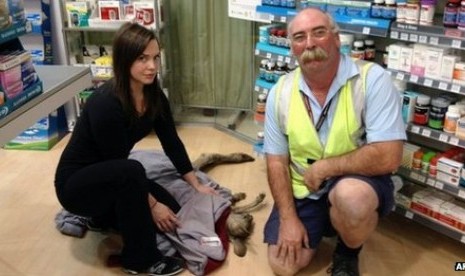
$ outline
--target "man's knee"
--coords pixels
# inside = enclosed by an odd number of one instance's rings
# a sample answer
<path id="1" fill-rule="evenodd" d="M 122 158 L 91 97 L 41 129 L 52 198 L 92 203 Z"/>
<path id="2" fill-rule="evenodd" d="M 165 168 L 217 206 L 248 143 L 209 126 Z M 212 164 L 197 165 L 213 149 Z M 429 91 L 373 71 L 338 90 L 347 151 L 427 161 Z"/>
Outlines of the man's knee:
<path id="1" fill-rule="evenodd" d="M 312 258 L 314 254 L 314 251 L 309 249 L 302 249 L 300 256 L 293 264 L 290 264 L 288 260 L 282 260 L 277 257 L 277 250 L 278 252 L 277 246 L 273 245 L 269 245 L 268 250 L 268 262 L 271 268 L 276 275 L 283 276 L 291 276 L 297 274 L 301 270 L 309 265 Z"/>

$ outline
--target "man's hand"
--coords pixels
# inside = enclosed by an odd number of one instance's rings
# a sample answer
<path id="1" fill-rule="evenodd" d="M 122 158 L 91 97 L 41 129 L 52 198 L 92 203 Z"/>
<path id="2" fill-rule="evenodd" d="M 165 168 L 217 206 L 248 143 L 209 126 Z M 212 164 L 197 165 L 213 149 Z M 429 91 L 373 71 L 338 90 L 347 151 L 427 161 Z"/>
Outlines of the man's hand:
<path id="1" fill-rule="evenodd" d="M 322 160 L 318 160 L 316 161 L 305 171 L 304 176 L 304 181 L 305 185 L 309 188 L 309 190 L 314 192 L 320 189 L 321 184 L 328 178 L 328 174 L 326 173 L 327 169 L 326 167 L 325 167 L 327 163 L 323 158 Z"/>
<path id="2" fill-rule="evenodd" d="M 300 255 L 302 248 L 309 248 L 309 240 L 307 232 L 304 226 L 300 220 L 296 216 L 295 218 L 283 219 L 280 223 L 278 243 L 277 244 L 278 248 L 278 252 L 276 258 L 280 260 L 282 264 L 287 263 L 290 265 L 294 265 L 299 258 L 300 260 Z"/>

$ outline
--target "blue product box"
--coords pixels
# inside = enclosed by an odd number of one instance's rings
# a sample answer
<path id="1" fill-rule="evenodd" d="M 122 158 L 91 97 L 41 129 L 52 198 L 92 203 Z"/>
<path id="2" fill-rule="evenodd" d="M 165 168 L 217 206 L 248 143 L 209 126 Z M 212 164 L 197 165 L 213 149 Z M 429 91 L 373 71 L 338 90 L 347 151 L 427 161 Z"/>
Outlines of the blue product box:
<path id="1" fill-rule="evenodd" d="M 42 23 L 41 14 L 37 13 L 27 13 L 26 16 L 27 21 L 30 21 L 32 27 L 31 32 L 34 33 L 38 34 L 42 34 Z"/>
<path id="2" fill-rule="evenodd" d="M 24 4 L 23 0 L 8 0 L 8 5 L 9 13 L 12 19 L 12 24 L 22 23 L 26 21 L 26 17 L 24 9 Z"/>
<path id="3" fill-rule="evenodd" d="M 4 145 L 4 149 L 25 150 L 49 150 L 65 136 L 67 132 L 67 124 L 64 107 L 60 107 L 59 109 L 51 113 L 38 121 L 32 126 L 24 131 L 14 139 Z"/>

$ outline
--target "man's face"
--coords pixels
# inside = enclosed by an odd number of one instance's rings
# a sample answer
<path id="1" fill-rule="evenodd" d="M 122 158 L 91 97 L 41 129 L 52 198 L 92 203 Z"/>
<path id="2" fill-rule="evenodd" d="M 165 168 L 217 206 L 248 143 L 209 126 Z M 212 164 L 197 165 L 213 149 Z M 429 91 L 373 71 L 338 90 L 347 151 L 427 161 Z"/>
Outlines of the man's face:
<path id="1" fill-rule="evenodd" d="M 290 29 L 291 49 L 293 53 L 297 58 L 299 63 L 302 68 L 318 70 L 322 68 L 322 66 L 328 66 L 339 54 L 340 41 L 337 33 L 333 33 L 326 15 L 316 10 L 308 10 L 298 15 L 294 20 Z"/>

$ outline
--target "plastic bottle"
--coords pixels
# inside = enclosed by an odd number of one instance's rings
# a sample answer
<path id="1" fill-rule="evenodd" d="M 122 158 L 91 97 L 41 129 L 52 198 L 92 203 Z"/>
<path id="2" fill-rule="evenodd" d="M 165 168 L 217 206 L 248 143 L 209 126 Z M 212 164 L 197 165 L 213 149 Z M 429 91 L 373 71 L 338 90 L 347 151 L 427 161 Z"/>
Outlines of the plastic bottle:
<path id="1" fill-rule="evenodd" d="M 270 60 L 267 62 L 265 76 L 265 80 L 269 82 L 274 82 L 275 78 L 274 75 L 275 66 L 276 66 L 275 62 L 276 61 Z"/>
<path id="2" fill-rule="evenodd" d="M 365 46 L 364 55 L 364 59 L 370 61 L 374 61 L 375 59 L 376 51 L 374 43 L 374 40 L 368 39 L 364 41 Z"/>
<path id="3" fill-rule="evenodd" d="M 420 125 L 426 125 L 428 122 L 428 118 L 430 107 L 430 102 L 431 98 L 430 97 L 426 95 L 422 94 L 418 95 L 416 104 L 414 110 L 413 123 Z"/>
<path id="4" fill-rule="evenodd" d="M 396 17 L 396 9 L 397 11 L 396 4 L 396 0 L 385 0 L 385 4 L 383 8 L 382 7 L 381 17 L 387 19 L 395 19 Z"/>
<path id="5" fill-rule="evenodd" d="M 430 110 L 428 122 L 428 126 L 434 129 L 442 130 L 443 129 L 445 117 L 448 110 L 448 106 L 450 105 L 450 101 L 442 97 L 437 97 L 432 99 L 431 104 L 431 110 Z"/>
<path id="6" fill-rule="evenodd" d="M 256 108 L 256 112 L 262 114 L 266 113 L 265 112 L 266 103 L 266 99 L 267 95 L 264 93 L 262 93 L 258 95 L 257 99 Z"/>
<path id="7" fill-rule="evenodd" d="M 461 117 L 457 122 L 455 136 L 459 138 L 460 139 L 465 139 L 465 117 Z"/>
<path id="8" fill-rule="evenodd" d="M 419 24 L 422 25 L 432 25 L 435 12 L 436 0 L 422 0 L 420 5 L 420 9 Z"/>
<path id="9" fill-rule="evenodd" d="M 286 32 L 287 34 L 286 30 L 282 29 L 281 29 L 277 31 L 276 38 L 276 46 L 283 47 L 287 46 L 286 45 L 286 41 L 287 37 Z"/>
<path id="10" fill-rule="evenodd" d="M 276 45 L 277 39 L 277 32 L 280 30 L 276 28 L 273 28 L 271 29 L 270 30 L 268 43 L 271 45 Z"/>
<path id="11" fill-rule="evenodd" d="M 418 2 L 418 1 L 411 0 L 407 0 L 407 3 L 405 9 L 405 23 L 412 24 L 418 24 L 419 20 L 420 10 L 420 5 Z"/>
<path id="12" fill-rule="evenodd" d="M 361 40 L 358 40 L 354 41 L 352 50 L 351 51 L 351 57 L 357 59 L 362 59 L 362 61 L 365 57 L 365 51 L 364 42 Z"/>
<path id="13" fill-rule="evenodd" d="M 445 117 L 444 125 L 443 130 L 445 132 L 451 133 L 455 133 L 457 128 L 457 123 L 461 116 L 459 106 L 455 105 L 450 105 L 446 114 Z"/>
<path id="14" fill-rule="evenodd" d="M 422 158 L 421 169 L 422 172 L 427 174 L 429 171 L 430 161 L 436 154 L 435 152 L 429 151 L 424 154 Z"/>
<path id="15" fill-rule="evenodd" d="M 266 80 L 266 68 L 268 61 L 268 59 L 263 59 L 260 61 L 259 70 L 259 78 L 263 80 Z"/>
<path id="16" fill-rule="evenodd" d="M 254 116 L 254 120 L 255 122 L 260 124 L 264 122 L 265 117 L 266 99 L 267 95 L 264 93 L 262 93 L 258 95 L 256 104 L 256 108 Z"/>
<path id="17" fill-rule="evenodd" d="M 276 68 L 274 72 L 275 75 L 274 82 L 277 82 L 281 76 L 285 75 L 287 72 L 286 63 L 283 61 L 277 61 Z"/>
<path id="18" fill-rule="evenodd" d="M 352 34 L 344 33 L 340 33 L 339 36 L 341 42 L 340 51 L 343 54 L 350 56 L 353 43 L 354 39 L 354 35 Z"/>
<path id="19" fill-rule="evenodd" d="M 462 1 L 461 4 L 458 14 L 457 21 L 457 28 L 461 30 L 465 30 L 465 1 Z"/>
<path id="20" fill-rule="evenodd" d="M 448 0 L 448 1 L 445 6 L 444 10 L 443 19 L 443 23 L 444 27 L 456 28 L 457 26 L 457 19 L 460 6 L 460 0 Z"/>
<path id="21" fill-rule="evenodd" d="M 431 158 L 429 165 L 429 177 L 435 178 L 437 174 L 437 165 L 438 161 L 441 156 L 441 154 L 436 154 L 435 156 Z"/>
<path id="22" fill-rule="evenodd" d="M 419 150 L 415 151 L 413 155 L 412 168 L 413 169 L 417 170 L 421 169 L 422 159 L 424 153 L 423 152 L 420 148 Z"/>
<path id="23" fill-rule="evenodd" d="M 406 0 L 398 0 L 397 2 L 396 17 L 396 21 L 400 23 L 405 23 L 406 21 L 406 4 L 407 4 Z"/>

